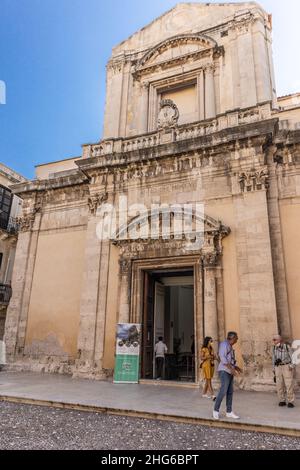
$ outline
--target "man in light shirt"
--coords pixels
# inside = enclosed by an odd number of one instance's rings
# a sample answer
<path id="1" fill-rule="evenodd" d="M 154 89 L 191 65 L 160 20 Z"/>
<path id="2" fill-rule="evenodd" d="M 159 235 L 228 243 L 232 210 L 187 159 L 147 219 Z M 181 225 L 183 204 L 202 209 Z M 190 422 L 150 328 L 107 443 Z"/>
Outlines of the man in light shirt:
<path id="1" fill-rule="evenodd" d="M 232 410 L 233 392 L 233 386 L 234 376 L 242 372 L 240 368 L 236 366 L 235 354 L 232 346 L 238 341 L 238 336 L 236 332 L 229 332 L 227 336 L 227 340 L 221 343 L 219 347 L 219 356 L 220 362 L 218 368 L 221 383 L 221 387 L 215 402 L 213 417 L 215 420 L 219 420 L 219 413 L 222 401 L 226 394 L 226 417 L 233 419 L 240 419 Z"/>
<path id="2" fill-rule="evenodd" d="M 168 350 L 166 345 L 163 341 L 163 337 L 159 337 L 157 342 L 155 346 L 155 355 L 156 367 L 157 375 L 156 380 L 161 380 L 163 373 L 164 364 L 165 356 Z"/>
<path id="3" fill-rule="evenodd" d="M 294 408 L 294 402 L 295 398 L 294 389 L 294 369 L 295 367 L 293 363 L 291 347 L 286 343 L 285 343 L 280 335 L 274 335 L 273 340 L 273 351 L 272 358 L 273 370 L 275 375 L 276 381 L 276 385 L 279 401 L 279 406 L 282 407 L 287 405 L 290 408 Z"/>

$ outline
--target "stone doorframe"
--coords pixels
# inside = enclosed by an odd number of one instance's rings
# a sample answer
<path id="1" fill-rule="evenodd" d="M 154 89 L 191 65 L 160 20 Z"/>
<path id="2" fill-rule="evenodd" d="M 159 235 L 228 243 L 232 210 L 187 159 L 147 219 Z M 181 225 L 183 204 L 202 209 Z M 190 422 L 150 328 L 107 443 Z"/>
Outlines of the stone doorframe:
<path id="1" fill-rule="evenodd" d="M 199 256 L 184 256 L 173 259 L 169 258 L 161 258 L 146 260 L 141 260 L 133 261 L 132 265 L 131 282 L 131 297 L 129 318 L 129 322 L 136 323 L 143 323 L 143 291 L 144 287 L 143 282 L 143 273 L 146 271 L 158 269 L 174 269 L 189 268 L 193 270 L 194 282 L 194 323 L 195 345 L 195 354 L 196 358 L 195 365 L 195 371 L 196 375 L 195 379 L 197 384 L 199 379 L 198 374 L 198 368 L 200 352 L 198 347 L 199 339 L 203 337 L 203 287 L 202 264 L 201 257 Z"/>
<path id="2" fill-rule="evenodd" d="M 142 240 L 116 239 L 113 243 L 119 247 L 119 281 L 117 322 L 122 323 L 142 323 L 143 301 L 143 271 L 158 269 L 192 268 L 194 272 L 194 319 L 196 362 L 196 383 L 200 379 L 198 366 L 200 359 L 200 348 L 204 335 L 213 337 L 217 346 L 218 341 L 225 336 L 225 327 L 222 266 L 222 239 L 230 234 L 230 228 L 223 225 L 218 221 L 206 216 L 204 220 L 204 237 L 202 246 L 192 251 L 186 250 L 185 240 L 178 240 L 146 239 Z"/>

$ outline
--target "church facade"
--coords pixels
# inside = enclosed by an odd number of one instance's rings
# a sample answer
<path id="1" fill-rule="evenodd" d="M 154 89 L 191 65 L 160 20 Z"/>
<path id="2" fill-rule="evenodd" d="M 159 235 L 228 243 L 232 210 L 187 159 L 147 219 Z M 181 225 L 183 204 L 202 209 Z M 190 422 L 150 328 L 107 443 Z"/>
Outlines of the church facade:
<path id="1" fill-rule="evenodd" d="M 141 324 L 141 346 L 140 369 L 141 380 L 155 379 L 154 344 L 161 335 L 169 348 L 165 380 L 199 383 L 200 347 L 205 336 L 212 336 L 217 345 L 229 330 L 237 330 L 239 337 L 238 359 L 243 365 L 244 373 L 239 383 L 242 388 L 260 390 L 273 386 L 271 362 L 272 336 L 279 331 L 287 340 L 300 339 L 300 250 L 298 240 L 300 222 L 300 94 L 277 98 L 272 55 L 272 18 L 255 2 L 232 4 L 179 4 L 114 48 L 107 66 L 106 106 L 103 139 L 97 143 L 83 145 L 82 157 L 38 166 L 36 180 L 15 185 L 14 192 L 24 200 L 12 284 L 13 294 L 7 313 L 5 339 L 10 367 L 15 369 L 67 373 L 75 376 L 101 379 L 113 375 L 116 325 L 120 323 Z"/>

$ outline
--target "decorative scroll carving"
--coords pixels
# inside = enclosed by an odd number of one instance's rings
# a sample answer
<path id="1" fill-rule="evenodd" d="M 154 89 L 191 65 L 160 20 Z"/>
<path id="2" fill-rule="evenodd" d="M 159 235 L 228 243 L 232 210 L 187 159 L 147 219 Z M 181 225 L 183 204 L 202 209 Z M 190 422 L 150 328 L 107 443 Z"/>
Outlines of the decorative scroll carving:
<path id="1" fill-rule="evenodd" d="M 165 129 L 177 126 L 178 121 L 179 117 L 179 111 L 176 105 L 173 101 L 169 99 L 166 99 L 161 101 L 160 106 L 160 111 L 158 117 L 158 122 L 157 120 L 159 130 L 164 129 Z"/>

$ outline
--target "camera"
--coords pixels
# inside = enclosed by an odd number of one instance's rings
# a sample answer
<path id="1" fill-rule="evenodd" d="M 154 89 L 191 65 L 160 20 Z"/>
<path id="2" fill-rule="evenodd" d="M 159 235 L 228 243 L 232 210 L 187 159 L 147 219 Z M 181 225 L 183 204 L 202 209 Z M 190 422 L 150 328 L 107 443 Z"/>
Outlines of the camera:
<path id="1" fill-rule="evenodd" d="M 276 359 L 275 362 L 275 366 L 283 365 L 282 364 L 282 363 L 281 359 Z"/>

